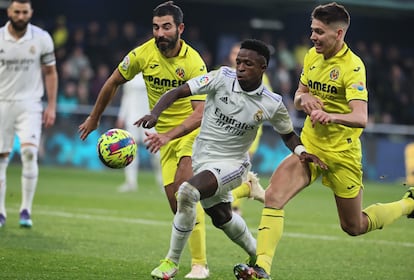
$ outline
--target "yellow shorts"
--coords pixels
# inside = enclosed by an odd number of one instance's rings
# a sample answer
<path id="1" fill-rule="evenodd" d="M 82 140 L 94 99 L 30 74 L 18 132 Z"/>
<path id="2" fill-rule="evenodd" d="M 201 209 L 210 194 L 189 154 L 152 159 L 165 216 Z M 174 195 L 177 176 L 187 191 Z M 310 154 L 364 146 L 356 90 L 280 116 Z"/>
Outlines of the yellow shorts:
<path id="1" fill-rule="evenodd" d="M 361 161 L 362 157 L 361 145 L 360 141 L 355 141 L 348 151 L 332 152 L 328 152 L 311 145 L 305 145 L 308 152 L 316 155 L 328 165 L 328 170 L 323 170 L 311 163 L 309 165 L 311 172 L 311 183 L 315 181 L 320 176 L 322 176 L 322 183 L 326 186 L 332 189 L 337 196 L 343 198 L 353 198 L 357 196 L 361 188 L 363 188 L 362 178 L 363 174 Z"/>
<path id="2" fill-rule="evenodd" d="M 199 129 L 196 129 L 189 134 L 171 141 L 165 145 L 160 149 L 160 157 L 162 172 L 163 181 L 164 187 L 174 182 L 175 175 L 178 167 L 178 164 L 181 158 L 187 156 L 192 156 L 192 146 L 195 139 L 199 132 Z"/>

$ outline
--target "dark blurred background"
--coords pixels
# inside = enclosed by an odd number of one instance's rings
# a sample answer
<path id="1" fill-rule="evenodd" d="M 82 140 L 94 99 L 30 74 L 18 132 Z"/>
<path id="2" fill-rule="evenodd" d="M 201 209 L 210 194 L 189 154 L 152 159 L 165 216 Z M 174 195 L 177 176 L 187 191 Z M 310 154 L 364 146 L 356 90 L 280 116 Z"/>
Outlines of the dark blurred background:
<path id="1" fill-rule="evenodd" d="M 152 36 L 152 9 L 163 1 L 145 1 L 73 0 L 69 1 L 33 0 L 34 16 L 32 22 L 44 28 L 51 33 L 55 41 L 59 79 L 59 106 L 58 125 L 53 133 L 46 149 L 52 149 L 54 157 L 45 156 L 45 161 L 56 162 L 56 152 L 61 158 L 59 164 L 90 165 L 87 158 L 73 161 L 74 150 L 68 149 L 62 154 L 63 141 L 71 147 L 81 145 L 76 139 L 76 127 L 89 112 L 103 83 L 128 51 Z M 370 123 L 363 140 L 368 141 L 371 148 L 366 149 L 366 175 L 373 178 L 389 173 L 389 177 L 394 179 L 402 176 L 404 172 L 404 149 L 407 144 L 414 141 L 414 96 L 411 83 L 414 79 L 414 46 L 411 29 L 414 25 L 414 1 L 402 0 L 397 1 L 383 0 L 348 0 L 337 2 L 346 6 L 351 15 L 351 24 L 346 40 L 351 49 L 364 60 L 367 70 L 367 85 L 369 92 L 369 107 Z M 292 100 L 297 84 L 304 54 L 310 46 L 310 13 L 314 7 L 327 1 L 297 0 L 176 0 L 177 4 L 183 9 L 186 28 L 182 37 L 200 52 L 210 70 L 229 63 L 227 58 L 231 45 L 245 38 L 252 37 L 266 41 L 273 51 L 270 66 L 267 73 L 274 90 L 282 95 L 299 130 L 304 116 L 292 109 Z M 277 157 L 270 158 L 266 149 L 274 150 L 281 148 L 267 139 L 266 132 L 256 159 L 260 170 L 268 173 L 278 161 L 285 153 L 279 151 Z M 102 130 L 113 126 L 119 104 L 119 95 L 105 112 L 106 117 L 101 124 Z M 7 21 L 5 9 L 9 1 L 0 0 L 0 25 Z M 91 147 L 95 145 L 96 139 L 92 137 Z M 381 163 L 385 157 L 386 163 Z M 63 127 L 65 131 L 61 136 Z"/>
<path id="2" fill-rule="evenodd" d="M 186 28 L 183 38 L 201 53 L 210 69 L 226 63 L 229 50 L 232 44 L 247 37 L 254 37 L 266 41 L 274 50 L 271 66 L 268 73 L 275 90 L 286 95 L 291 95 L 295 89 L 300 71 L 304 49 L 310 46 L 310 13 L 315 6 L 326 1 L 298 0 L 283 1 L 277 0 L 179 0 L 175 2 L 181 6 L 184 12 Z M 61 72 L 74 57 L 86 56 L 80 69 L 71 69 L 78 75 L 84 74 L 92 83 L 87 86 L 90 94 L 87 99 L 89 104 L 94 102 L 100 84 L 93 85 L 93 79 L 101 79 L 111 71 L 128 51 L 136 45 L 151 36 L 152 9 L 163 1 L 136 1 L 82 0 L 60 1 L 44 0 L 32 2 L 35 11 L 33 22 L 43 27 L 54 35 Z M 351 25 L 346 40 L 350 46 L 365 62 L 368 74 L 368 87 L 370 91 L 370 114 L 372 122 L 378 123 L 414 124 L 414 99 L 409 82 L 414 76 L 413 65 L 414 50 L 411 29 L 414 24 L 414 1 L 403 0 L 397 1 L 384 0 L 370 1 L 347 0 L 337 2 L 345 5 L 351 14 Z M 1 24 L 7 20 L 4 9 L 2 9 Z M 0 5 L 7 6 L 8 1 L 0 1 Z M 81 96 L 81 102 L 86 102 L 86 96 Z M 75 75 L 74 80 L 80 79 Z"/>

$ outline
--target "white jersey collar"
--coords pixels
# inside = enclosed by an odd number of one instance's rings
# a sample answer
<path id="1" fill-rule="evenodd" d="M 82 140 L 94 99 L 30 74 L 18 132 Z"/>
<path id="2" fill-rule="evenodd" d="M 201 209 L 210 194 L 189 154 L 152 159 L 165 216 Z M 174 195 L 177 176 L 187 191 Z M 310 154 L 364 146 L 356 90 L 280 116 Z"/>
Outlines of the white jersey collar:
<path id="1" fill-rule="evenodd" d="M 237 79 L 236 78 L 233 87 L 233 91 L 235 92 L 242 93 L 253 96 L 254 95 L 262 95 L 264 88 L 263 82 L 257 89 L 256 89 L 252 91 L 244 91 L 241 87 Z"/>
<path id="2" fill-rule="evenodd" d="M 33 38 L 32 25 L 29 23 L 27 26 L 26 32 L 25 33 L 22 37 L 17 40 L 11 35 L 8 29 L 9 24 L 10 26 L 10 21 L 8 21 L 5 26 L 5 40 L 10 41 L 21 42 L 30 40 Z"/>

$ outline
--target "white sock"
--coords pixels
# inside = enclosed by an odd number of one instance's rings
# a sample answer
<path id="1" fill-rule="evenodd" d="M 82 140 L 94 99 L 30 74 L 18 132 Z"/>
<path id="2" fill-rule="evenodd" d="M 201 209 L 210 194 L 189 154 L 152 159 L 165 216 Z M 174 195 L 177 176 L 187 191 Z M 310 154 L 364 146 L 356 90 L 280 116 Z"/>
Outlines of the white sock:
<path id="1" fill-rule="evenodd" d="M 170 247 L 166 258 L 178 264 L 183 250 L 194 227 L 196 220 L 196 204 L 200 199 L 200 195 L 199 191 L 187 182 L 184 182 L 180 187 L 177 196 L 177 212 L 174 217 L 173 223 L 170 243 Z"/>
<path id="2" fill-rule="evenodd" d="M 2 213 L 6 218 L 6 213 L 5 202 L 7 185 L 6 182 L 6 172 L 9 160 L 9 158 L 7 157 L 0 157 L 0 213 Z"/>
<path id="3" fill-rule="evenodd" d="M 162 171 L 160 161 L 160 154 L 158 151 L 156 154 L 152 154 L 151 157 L 151 163 L 154 173 L 155 173 L 156 181 L 159 185 L 159 186 L 163 186 Z"/>
<path id="4" fill-rule="evenodd" d="M 126 183 L 131 187 L 137 187 L 138 183 L 137 185 L 138 175 L 139 161 L 138 154 L 133 161 L 124 169 Z"/>
<path id="5" fill-rule="evenodd" d="M 189 231 L 183 231 L 179 230 L 175 227 L 175 223 L 174 221 L 172 228 L 171 238 L 170 243 L 170 247 L 168 252 L 166 258 L 172 261 L 177 264 L 179 263 L 182 252 L 185 246 L 192 231 L 192 227 Z"/>
<path id="6" fill-rule="evenodd" d="M 221 227 L 221 228 L 225 233 L 233 242 L 237 244 L 249 254 L 250 257 L 256 254 L 256 239 L 252 235 L 247 226 L 243 218 L 237 214 L 233 213 L 232 219 Z"/>
<path id="7" fill-rule="evenodd" d="M 37 155 L 38 149 L 33 146 L 26 146 L 21 148 L 22 173 L 21 179 L 22 189 L 22 201 L 21 205 L 20 210 L 27 209 L 31 213 L 33 201 L 38 179 L 38 175 L 39 171 L 38 168 Z"/>

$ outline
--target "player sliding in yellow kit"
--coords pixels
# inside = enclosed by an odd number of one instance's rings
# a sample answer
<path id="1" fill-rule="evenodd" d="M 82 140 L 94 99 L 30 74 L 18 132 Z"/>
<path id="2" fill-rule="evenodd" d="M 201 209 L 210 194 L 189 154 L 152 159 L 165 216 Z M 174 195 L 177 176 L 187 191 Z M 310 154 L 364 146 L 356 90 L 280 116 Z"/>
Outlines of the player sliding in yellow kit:
<path id="1" fill-rule="evenodd" d="M 414 219 L 414 187 L 410 188 L 401 200 L 385 204 L 377 203 L 362 209 L 362 200 L 363 192 L 360 136 L 368 120 L 367 105 L 368 93 L 365 85 L 366 79 L 364 63 L 352 52 L 344 41 L 345 34 L 349 26 L 350 18 L 349 14 L 343 6 L 334 2 L 329 4 L 317 6 L 312 12 L 311 39 L 314 44 L 305 57 L 303 69 L 294 102 L 297 109 L 302 110 L 308 115 L 301 134 L 301 140 L 304 145 L 298 152 L 307 151 L 316 155 L 328 165 L 329 170 L 324 170 L 310 163 L 303 163 L 295 156 L 289 156 L 281 163 L 272 176 L 265 195 L 265 205 L 258 230 L 257 245 L 257 260 L 255 265 L 238 264 L 234 268 L 234 274 L 238 280 L 255 279 L 269 279 L 275 250 L 282 236 L 284 221 L 284 206 L 298 193 L 321 176 L 322 183 L 333 191 L 340 221 L 341 229 L 352 236 L 358 236 L 383 227 L 390 224 L 403 215 Z"/>

